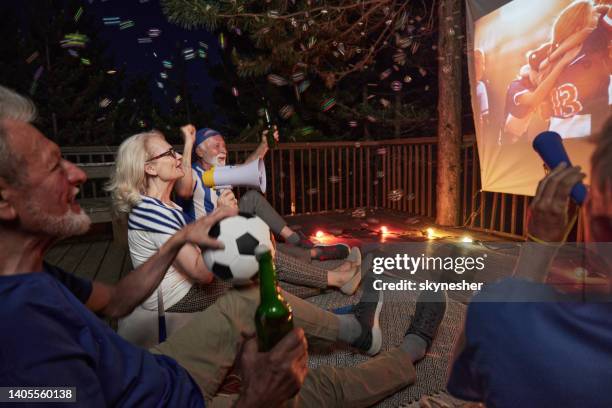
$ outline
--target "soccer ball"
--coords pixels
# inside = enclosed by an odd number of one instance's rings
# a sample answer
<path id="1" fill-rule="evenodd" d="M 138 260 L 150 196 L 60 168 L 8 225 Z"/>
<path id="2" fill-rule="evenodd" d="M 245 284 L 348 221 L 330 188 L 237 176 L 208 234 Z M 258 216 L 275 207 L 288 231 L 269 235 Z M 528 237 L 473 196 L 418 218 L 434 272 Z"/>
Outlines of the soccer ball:
<path id="1" fill-rule="evenodd" d="M 255 255 L 255 248 L 259 245 L 264 245 L 273 250 L 269 226 L 260 218 L 251 214 L 241 213 L 237 216 L 226 218 L 215 224 L 210 230 L 209 235 L 224 243 L 225 249 L 208 249 L 204 251 L 203 258 L 208 269 L 217 277 L 223 280 L 232 282 L 237 285 L 243 285 L 249 283 L 254 276 L 258 273 L 259 265 Z"/>

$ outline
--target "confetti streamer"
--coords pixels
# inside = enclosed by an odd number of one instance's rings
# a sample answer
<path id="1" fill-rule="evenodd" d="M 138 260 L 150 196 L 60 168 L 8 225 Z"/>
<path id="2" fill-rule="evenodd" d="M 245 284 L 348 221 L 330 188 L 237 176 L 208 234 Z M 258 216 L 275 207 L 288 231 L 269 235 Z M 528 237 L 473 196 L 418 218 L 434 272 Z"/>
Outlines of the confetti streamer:
<path id="1" fill-rule="evenodd" d="M 130 28 L 134 26 L 136 24 L 131 20 L 125 20 L 127 21 L 122 21 L 119 26 L 119 29 L 122 30 Z"/>
<path id="2" fill-rule="evenodd" d="M 268 81 L 274 85 L 279 86 L 283 86 L 288 84 L 289 82 L 284 78 L 278 75 L 274 74 L 269 74 L 267 77 Z"/>
<path id="3" fill-rule="evenodd" d="M 294 107 L 291 105 L 284 105 L 279 111 L 280 116 L 285 120 L 290 118 L 294 113 Z"/>
<path id="4" fill-rule="evenodd" d="M 381 73 L 380 76 L 380 80 L 384 80 L 391 75 L 392 71 L 391 69 L 387 69 Z"/>
<path id="5" fill-rule="evenodd" d="M 81 6 L 76 12 L 74 16 L 74 21 L 77 22 L 80 18 L 83 12 L 83 7 Z"/>
<path id="6" fill-rule="evenodd" d="M 149 37 L 154 38 L 156 38 L 160 36 L 161 32 L 161 30 L 156 28 L 150 28 L 147 33 Z"/>
<path id="7" fill-rule="evenodd" d="M 72 47 L 80 48 L 84 48 L 89 39 L 86 35 L 78 33 L 70 33 L 65 35 L 63 39 L 59 42 L 62 48 L 74 48 Z"/>
<path id="8" fill-rule="evenodd" d="M 401 200 L 403 198 L 404 194 L 403 190 L 401 189 L 396 189 L 391 191 L 390 191 L 387 196 L 388 199 L 393 202 L 397 202 Z"/>
<path id="9" fill-rule="evenodd" d="M 336 104 L 336 102 L 335 98 L 331 97 L 323 101 L 322 105 L 321 103 L 321 108 L 323 112 L 326 112 L 333 108 Z"/>
<path id="10" fill-rule="evenodd" d="M 120 23 L 120 18 L 118 17 L 103 17 L 103 24 L 106 25 L 119 25 Z"/>
<path id="11" fill-rule="evenodd" d="M 397 92 L 401 91 L 402 87 L 402 83 L 399 81 L 393 81 L 391 84 L 391 89 L 396 92 Z"/>
<path id="12" fill-rule="evenodd" d="M 39 53 L 40 52 L 36 51 L 30 55 L 26 60 L 27 63 L 29 64 L 35 60 L 39 55 Z"/>

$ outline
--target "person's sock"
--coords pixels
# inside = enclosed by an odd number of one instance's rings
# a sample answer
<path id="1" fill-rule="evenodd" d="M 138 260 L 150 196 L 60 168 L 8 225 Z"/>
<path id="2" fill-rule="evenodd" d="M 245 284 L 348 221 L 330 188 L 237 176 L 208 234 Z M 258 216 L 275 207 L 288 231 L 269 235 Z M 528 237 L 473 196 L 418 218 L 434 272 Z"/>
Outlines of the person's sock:
<path id="1" fill-rule="evenodd" d="M 427 349 L 427 344 L 426 340 L 419 336 L 411 333 L 405 336 L 400 348 L 404 351 L 408 353 L 410 357 L 412 362 L 415 363 L 420 360 L 425 356 Z"/>
<path id="2" fill-rule="evenodd" d="M 345 315 L 337 315 L 339 322 L 338 339 L 343 342 L 348 344 L 352 344 L 361 335 L 362 329 L 361 325 L 353 314 L 347 314 Z"/>
<path id="3" fill-rule="evenodd" d="M 294 245 L 298 245 L 300 242 L 300 236 L 295 232 L 294 232 L 285 239 L 287 243 Z"/>

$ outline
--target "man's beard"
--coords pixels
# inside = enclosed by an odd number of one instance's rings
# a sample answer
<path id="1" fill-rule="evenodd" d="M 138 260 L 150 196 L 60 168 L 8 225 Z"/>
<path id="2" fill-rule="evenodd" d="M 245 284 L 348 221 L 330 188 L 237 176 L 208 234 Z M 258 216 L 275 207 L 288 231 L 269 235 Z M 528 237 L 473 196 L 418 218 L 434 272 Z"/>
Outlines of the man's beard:
<path id="1" fill-rule="evenodd" d="M 204 155 L 204 161 L 210 165 L 216 167 L 225 166 L 226 164 L 226 158 L 224 158 L 221 162 L 220 156 L 222 156 L 223 155 L 219 154 L 215 156 Z"/>
<path id="2" fill-rule="evenodd" d="M 37 203 L 29 202 L 26 208 L 28 221 L 26 227 L 30 230 L 36 232 L 43 233 L 50 236 L 60 238 L 65 238 L 77 235 L 82 235 L 88 231 L 91 224 L 91 219 L 82 209 L 80 213 L 75 213 L 70 209 L 64 214 L 59 216 L 46 214 L 44 210 Z"/>

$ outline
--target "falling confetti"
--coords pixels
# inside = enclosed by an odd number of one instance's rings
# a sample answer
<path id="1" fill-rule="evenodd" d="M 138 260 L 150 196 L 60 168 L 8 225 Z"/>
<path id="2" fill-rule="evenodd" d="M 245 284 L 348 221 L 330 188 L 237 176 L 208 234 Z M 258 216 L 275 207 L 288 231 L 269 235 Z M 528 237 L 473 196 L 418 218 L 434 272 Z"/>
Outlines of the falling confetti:
<path id="1" fill-rule="evenodd" d="M 296 72 L 292 74 L 292 80 L 297 83 L 302 81 L 305 79 L 305 75 L 304 72 Z"/>
<path id="2" fill-rule="evenodd" d="M 316 188 L 311 188 L 307 190 L 307 194 L 310 195 L 314 195 L 318 193 L 318 189 Z"/>
<path id="3" fill-rule="evenodd" d="M 336 176 L 330 176 L 332 177 L 328 177 L 330 178 L 328 179 L 330 183 L 334 184 L 339 182 L 340 181 L 340 177 Z"/>
<path id="4" fill-rule="evenodd" d="M 36 51 L 30 55 L 26 60 L 27 63 L 29 64 L 35 60 L 39 55 L 39 53 L 40 52 Z"/>
<path id="5" fill-rule="evenodd" d="M 168 77 L 167 73 L 163 72 L 162 73 L 161 71 L 160 76 L 163 79 L 167 79 Z"/>
<path id="6" fill-rule="evenodd" d="M 112 75 L 116 73 L 118 71 L 114 70 L 109 70 L 108 69 L 107 74 Z"/>
<path id="7" fill-rule="evenodd" d="M 107 98 L 105 98 L 100 101 L 99 105 L 101 108 L 105 108 L 109 106 L 111 104 L 111 100 Z"/>
<path id="8" fill-rule="evenodd" d="M 383 147 L 384 148 L 378 148 L 376 152 L 377 154 L 383 156 L 381 155 L 386 155 L 387 153 L 387 149 Z"/>
<path id="9" fill-rule="evenodd" d="M 158 87 L 158 88 L 163 89 L 164 87 L 163 83 L 162 83 L 158 81 L 156 81 L 156 83 Z"/>
<path id="10" fill-rule="evenodd" d="M 279 111 L 280 116 L 285 120 L 291 117 L 294 113 L 294 107 L 291 105 L 284 105 Z"/>
<path id="11" fill-rule="evenodd" d="M 74 21 L 77 22 L 80 18 L 83 12 L 83 7 L 79 7 L 79 8 L 76 12 L 74 16 Z"/>
<path id="12" fill-rule="evenodd" d="M 239 96 L 239 92 L 237 88 L 235 87 L 233 87 L 231 88 L 232 94 L 234 97 L 238 97 Z"/>
<path id="13" fill-rule="evenodd" d="M 380 98 L 379 102 L 380 102 L 383 107 L 385 109 L 389 107 L 391 103 L 390 101 L 384 98 Z"/>
<path id="14" fill-rule="evenodd" d="M 224 33 L 220 33 L 219 38 L 219 42 L 221 49 L 225 49 L 226 45 L 226 43 Z"/>
<path id="15" fill-rule="evenodd" d="M 374 117 L 370 115 L 367 115 L 366 118 L 369 122 L 374 123 L 378 122 L 376 121 L 378 120 Z"/>
<path id="16" fill-rule="evenodd" d="M 403 198 L 404 194 L 403 190 L 401 189 L 396 189 L 391 191 L 390 191 L 387 196 L 388 199 L 393 202 L 397 202 L 401 200 Z"/>
<path id="17" fill-rule="evenodd" d="M 141 38 L 138 38 L 137 41 L 140 44 L 145 44 L 152 43 L 152 39 L 149 37 L 145 37 Z"/>
<path id="18" fill-rule="evenodd" d="M 87 66 L 91 65 L 91 61 L 89 59 L 85 58 L 81 58 L 81 62 L 82 64 Z"/>
<path id="19" fill-rule="evenodd" d="M 198 55 L 200 58 L 205 59 L 207 56 L 207 54 L 205 50 L 203 49 L 198 49 Z"/>
<path id="20" fill-rule="evenodd" d="M 410 75 L 406 75 L 403 79 L 403 82 L 406 83 L 410 83 L 412 81 L 412 77 Z"/>
<path id="21" fill-rule="evenodd" d="M 326 112 L 333 108 L 336 104 L 336 102 L 335 98 L 331 97 L 323 101 L 322 105 L 321 103 L 321 108 L 323 112 Z"/>
<path id="22" fill-rule="evenodd" d="M 136 24 L 131 20 L 125 20 L 127 21 L 122 21 L 119 26 L 119 30 L 124 30 L 132 27 Z"/>
<path id="23" fill-rule="evenodd" d="M 78 33 L 68 33 L 64 37 L 60 42 L 61 48 L 81 48 L 85 47 L 87 42 L 89 42 L 89 38 L 86 35 Z"/>
<path id="24" fill-rule="evenodd" d="M 423 78 L 424 77 L 427 75 L 427 70 L 423 69 L 425 68 L 419 67 L 419 72 Z"/>
<path id="25" fill-rule="evenodd" d="M 148 30 L 147 35 L 152 38 L 156 38 L 160 36 L 161 32 L 161 30 L 157 28 L 152 28 Z"/>
<path id="26" fill-rule="evenodd" d="M 180 103 L 181 99 L 181 96 L 179 95 L 177 95 L 174 100 L 175 101 L 175 105 L 176 104 Z"/>
<path id="27" fill-rule="evenodd" d="M 103 24 L 106 25 L 119 25 L 120 23 L 120 18 L 118 17 L 103 17 Z"/>
<path id="28" fill-rule="evenodd" d="M 391 89 L 396 92 L 399 92 L 402 88 L 402 83 L 399 81 L 393 81 L 391 84 Z"/>
<path id="29" fill-rule="evenodd" d="M 68 50 L 69 55 L 71 55 L 73 57 L 79 57 L 79 53 L 75 50 L 71 49 Z"/>
<path id="30" fill-rule="evenodd" d="M 269 74 L 267 78 L 270 83 L 277 86 L 283 86 L 288 84 L 288 81 L 284 78 L 278 75 L 274 74 Z"/>
<path id="31" fill-rule="evenodd" d="M 349 127 L 350 127 L 354 128 L 358 126 L 358 125 L 357 121 L 349 121 Z"/>
<path id="32" fill-rule="evenodd" d="M 162 63 L 164 67 L 164 68 L 171 69 L 173 68 L 173 66 L 172 62 L 168 61 L 169 60 L 164 60 Z"/>
<path id="33" fill-rule="evenodd" d="M 380 74 L 380 80 L 384 80 L 385 79 L 391 75 L 392 71 L 391 69 L 388 69 L 384 71 Z"/>
<path id="34" fill-rule="evenodd" d="M 202 41 L 199 41 L 199 46 L 207 50 L 208 50 L 209 46 L 208 48 L 208 44 Z"/>
<path id="35" fill-rule="evenodd" d="M 313 133 L 314 133 L 314 128 L 311 126 L 307 126 L 309 127 L 302 127 L 304 128 L 300 129 L 300 133 L 304 136 L 307 136 Z"/>

